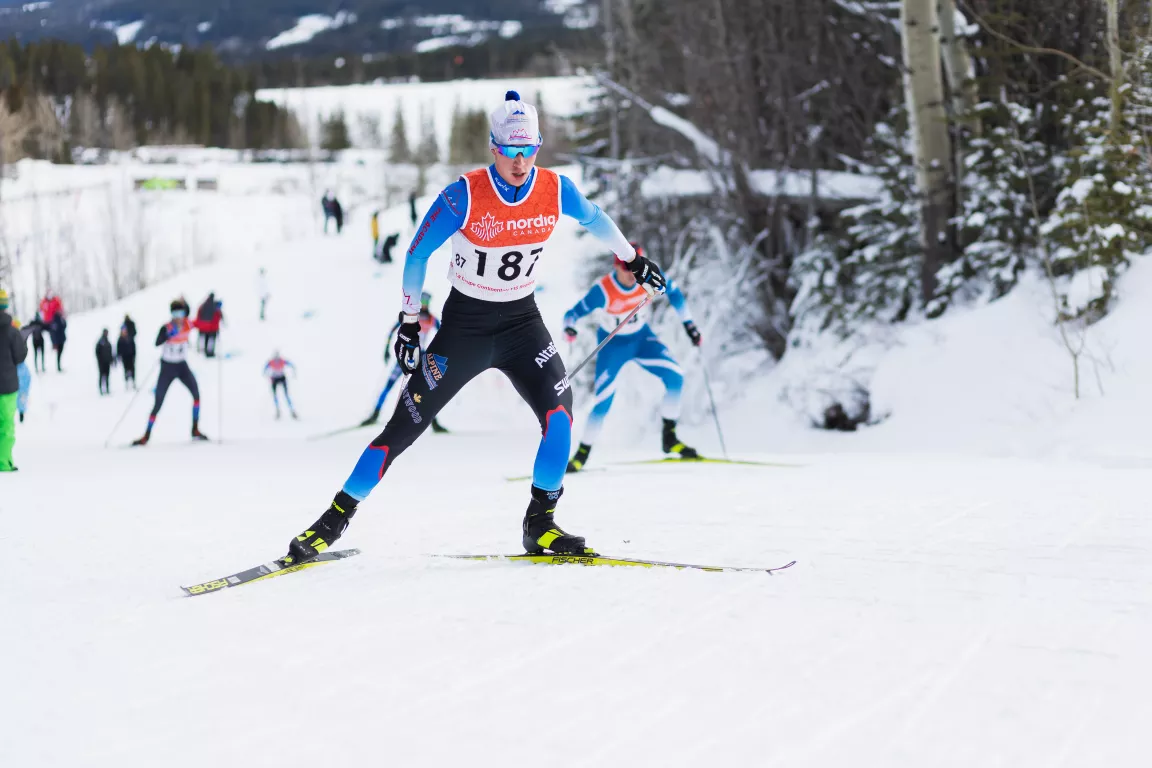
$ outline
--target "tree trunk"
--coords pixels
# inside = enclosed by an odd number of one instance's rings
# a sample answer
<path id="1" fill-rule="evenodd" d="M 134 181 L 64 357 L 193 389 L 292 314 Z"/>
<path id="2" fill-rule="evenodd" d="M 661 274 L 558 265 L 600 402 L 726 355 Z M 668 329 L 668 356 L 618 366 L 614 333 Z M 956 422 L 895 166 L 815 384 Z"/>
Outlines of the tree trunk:
<path id="1" fill-rule="evenodd" d="M 939 0 L 938 7 L 940 35 L 940 42 L 943 54 L 944 69 L 948 82 L 954 116 L 958 119 L 963 118 L 965 123 L 979 136 L 980 130 L 979 121 L 972 116 L 978 100 L 978 93 L 972 74 L 972 64 L 964 39 L 957 36 L 955 22 L 957 13 L 954 0 Z"/>
<path id="2" fill-rule="evenodd" d="M 921 294 L 923 303 L 927 304 L 935 294 L 937 270 L 949 260 L 949 240 L 946 236 L 951 210 L 950 184 L 953 177 L 953 167 L 947 117 L 944 107 L 944 89 L 942 80 L 939 29 L 936 0 L 903 0 L 901 16 L 903 38 L 904 86 L 917 173 L 917 184 L 921 207 L 921 244 L 923 252 L 921 266 Z"/>
<path id="3" fill-rule="evenodd" d="M 1118 0 L 1105 0 L 1106 10 L 1107 38 L 1107 45 L 1109 54 L 1110 72 L 1112 80 L 1110 89 L 1111 107 L 1111 116 L 1110 127 L 1114 131 L 1119 127 L 1123 108 L 1123 97 L 1124 73 L 1119 33 Z"/>

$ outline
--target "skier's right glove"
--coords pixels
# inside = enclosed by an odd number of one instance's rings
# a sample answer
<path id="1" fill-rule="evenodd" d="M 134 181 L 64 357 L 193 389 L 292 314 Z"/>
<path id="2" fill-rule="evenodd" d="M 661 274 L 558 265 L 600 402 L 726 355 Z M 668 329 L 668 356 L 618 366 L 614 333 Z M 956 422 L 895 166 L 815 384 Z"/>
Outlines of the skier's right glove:
<path id="1" fill-rule="evenodd" d="M 570 326 L 566 326 L 563 330 L 567 341 L 570 343 L 573 343 L 577 337 L 577 328 Z"/>
<path id="2" fill-rule="evenodd" d="M 399 326 L 394 347 L 398 365 L 405 374 L 413 374 L 419 370 L 420 364 L 420 327 L 417 316 L 413 315 L 408 321 L 402 311 L 399 317 Z"/>
<path id="3" fill-rule="evenodd" d="M 683 323 L 686 332 L 694 346 L 699 347 L 702 342 L 702 337 L 694 322 L 690 320 Z"/>
<path id="4" fill-rule="evenodd" d="M 643 286 L 649 286 L 655 294 L 664 294 L 666 287 L 666 279 L 661 269 L 653 262 L 637 252 L 632 261 L 627 262 L 627 266 L 636 278 L 638 283 Z"/>

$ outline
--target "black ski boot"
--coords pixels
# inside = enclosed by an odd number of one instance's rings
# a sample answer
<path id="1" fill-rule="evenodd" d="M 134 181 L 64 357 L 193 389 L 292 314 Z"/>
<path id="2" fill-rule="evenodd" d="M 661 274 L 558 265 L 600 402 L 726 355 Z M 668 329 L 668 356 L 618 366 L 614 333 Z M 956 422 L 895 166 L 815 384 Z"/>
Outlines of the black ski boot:
<path id="1" fill-rule="evenodd" d="M 365 427 L 373 425 L 377 423 L 380 414 L 380 410 L 376 409 L 369 417 L 360 423 L 360 427 Z"/>
<path id="2" fill-rule="evenodd" d="M 131 446 L 145 446 L 149 443 L 150 437 L 150 429 L 140 438 L 132 442 Z"/>
<path id="3" fill-rule="evenodd" d="M 434 433 L 445 434 L 449 432 L 446 428 L 441 425 L 436 418 L 433 418 L 431 426 Z"/>
<path id="4" fill-rule="evenodd" d="M 569 462 L 566 469 L 566 473 L 573 473 L 581 471 L 586 463 L 591 449 L 590 445 L 581 443 L 576 453 Z"/>
<path id="5" fill-rule="evenodd" d="M 200 441 L 207 441 L 210 439 L 199 430 L 198 424 L 194 424 L 192 429 L 191 436 L 193 440 Z"/>
<path id="6" fill-rule="evenodd" d="M 548 492 L 533 485 L 531 491 L 532 499 L 528 507 L 523 523 L 523 545 L 528 554 L 540 554 L 547 550 L 556 554 L 595 555 L 594 550 L 585 546 L 585 539 L 565 532 L 556 525 L 554 517 L 556 503 L 564 490 Z"/>
<path id="7" fill-rule="evenodd" d="M 662 445 L 664 453 L 678 453 L 681 459 L 691 460 L 700 458 L 698 452 L 693 448 L 687 446 L 679 440 L 676 434 L 676 421 L 664 418 L 663 423 Z"/>
<path id="8" fill-rule="evenodd" d="M 297 564 L 310 561 L 338 540 L 346 529 L 355 513 L 358 502 L 352 497 L 341 491 L 334 498 L 329 507 L 316 522 L 305 531 L 290 542 L 288 554 L 280 561 L 285 564 Z"/>

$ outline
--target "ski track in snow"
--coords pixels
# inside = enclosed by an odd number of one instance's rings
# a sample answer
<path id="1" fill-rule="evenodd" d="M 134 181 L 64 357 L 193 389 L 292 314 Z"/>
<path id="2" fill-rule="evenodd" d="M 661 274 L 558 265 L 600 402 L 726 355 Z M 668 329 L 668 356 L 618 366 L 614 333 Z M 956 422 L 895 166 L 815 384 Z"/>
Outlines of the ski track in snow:
<path id="1" fill-rule="evenodd" d="M 803 467 L 656 466 L 571 477 L 558 520 L 608 554 L 729 565 L 799 564 L 778 576 L 457 562 L 428 557 L 434 553 L 517 552 L 527 487 L 503 479 L 530 470 L 538 439 L 536 420 L 498 373 L 478 378 L 442 415 L 453 436 L 426 435 L 395 465 L 339 544 L 364 550 L 350 560 L 196 599 L 184 599 L 177 587 L 269 561 L 323 509 L 374 432 L 366 430 L 312 442 L 304 438 L 364 417 L 386 372 L 380 352 L 396 312 L 401 265 L 375 266 L 363 216 L 340 239 L 315 235 L 263 253 L 241 250 L 107 309 L 70 318 L 66 376 L 38 375 L 17 447 L 18 475 L 1 477 L 0 652 L 7 661 L 0 720 L 16 738 L 0 738 L 0 766 L 308 766 L 337 757 L 342 765 L 476 765 L 957 766 L 1139 765 L 1144 761 L 1152 618 L 1152 527 L 1144 501 L 1152 471 L 1056 461 L 878 454 L 767 455 L 756 430 L 733 430 L 732 453 Z M 148 345 L 177 291 L 197 305 L 210 288 L 226 301 L 221 363 L 192 357 L 202 391 L 204 429 L 223 444 L 188 445 L 190 397 L 174 386 L 147 449 L 100 448 L 128 401 L 114 370 L 112 398 L 98 399 L 90 344 L 129 309 L 139 325 L 141 378 L 156 358 Z M 575 256 L 596 250 L 565 224 L 537 300 L 557 336 L 562 312 L 584 291 L 573 279 Z M 276 421 L 260 369 L 275 347 L 300 367 L 291 387 L 302 422 Z M 653 457 L 660 425 L 654 419 L 633 444 L 598 444 L 593 462 Z M 151 402 L 150 381 L 142 392 L 113 441 L 122 446 L 142 431 Z M 257 266 L 268 266 L 273 294 L 267 323 L 257 321 L 254 282 Z M 428 271 L 435 306 L 447 296 L 443 252 Z M 408 230 L 406 205 L 382 214 L 381 231 Z M 705 424 L 688 427 L 704 452 L 718 448 Z M 729 424 L 741 419 L 737 402 L 726 409 Z"/>

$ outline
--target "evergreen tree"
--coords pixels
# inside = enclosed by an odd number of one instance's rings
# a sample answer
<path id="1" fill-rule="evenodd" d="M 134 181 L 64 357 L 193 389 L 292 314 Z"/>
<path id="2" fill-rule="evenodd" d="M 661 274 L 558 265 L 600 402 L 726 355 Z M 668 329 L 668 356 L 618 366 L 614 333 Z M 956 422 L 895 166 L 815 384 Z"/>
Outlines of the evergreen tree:
<path id="1" fill-rule="evenodd" d="M 422 166 L 428 166 L 440 162 L 440 150 L 436 135 L 436 130 L 431 109 L 427 109 L 427 105 L 421 105 L 421 138 L 416 150 L 416 162 Z"/>
<path id="2" fill-rule="evenodd" d="M 486 113 L 481 109 L 460 110 L 458 105 L 454 113 L 449 145 L 449 163 L 455 165 L 485 165 L 489 162 L 488 143 L 488 119 Z"/>
<path id="3" fill-rule="evenodd" d="M 843 211 L 843 229 L 823 234 L 812 247 L 796 258 L 790 278 L 797 293 L 792 310 L 798 324 L 817 332 L 830 328 L 847 336 L 862 320 L 902 321 L 913 307 L 920 288 L 919 202 L 916 197 L 915 165 L 906 150 L 905 132 L 886 124 L 878 124 L 869 143 L 872 165 L 863 171 L 879 177 L 883 184 L 878 200 Z M 896 125 L 902 125 L 903 109 L 894 114 Z"/>
<path id="4" fill-rule="evenodd" d="M 1143 153 L 1144 147 L 1138 120 L 1139 111 L 1128 97 L 1122 95 L 1118 122 L 1114 126 L 1114 102 L 1096 88 L 1097 94 L 1081 101 L 1066 116 L 1076 141 L 1068 159 L 1060 164 L 1058 184 L 1061 189 L 1054 206 L 1040 230 L 1052 245 L 1049 267 L 1053 277 L 1061 278 L 1089 269 L 1097 289 L 1094 295 L 1069 303 L 1066 296 L 1064 312 L 1069 317 L 1083 318 L 1091 322 L 1108 312 L 1112 299 L 1115 281 L 1132 259 L 1152 248 L 1152 207 L 1148 204 L 1152 191 L 1152 176 Z"/>
<path id="5" fill-rule="evenodd" d="M 337 111 L 329 118 L 323 122 L 321 148 L 330 152 L 345 150 L 351 147 L 348 128 L 343 111 Z"/>
<path id="6" fill-rule="evenodd" d="M 1039 223 L 1033 208 L 1034 196 L 1038 207 L 1052 184 L 1051 162 L 1046 147 L 1036 134 L 1041 124 L 1033 110 L 1005 98 L 1001 103 L 985 103 L 976 110 L 975 116 L 984 128 L 983 135 L 971 139 L 961 178 L 965 192 L 962 209 L 956 223 L 964 250 L 960 260 L 943 268 L 938 276 L 941 300 L 970 299 L 986 293 L 990 299 L 1000 298 L 1014 287 L 1025 267 L 1025 258 L 1037 245 Z"/>
<path id="7" fill-rule="evenodd" d="M 389 150 L 389 158 L 392 163 L 408 163 L 412 161 L 412 153 L 409 146 L 406 127 L 403 112 L 403 103 L 398 101 L 390 135 Z"/>

